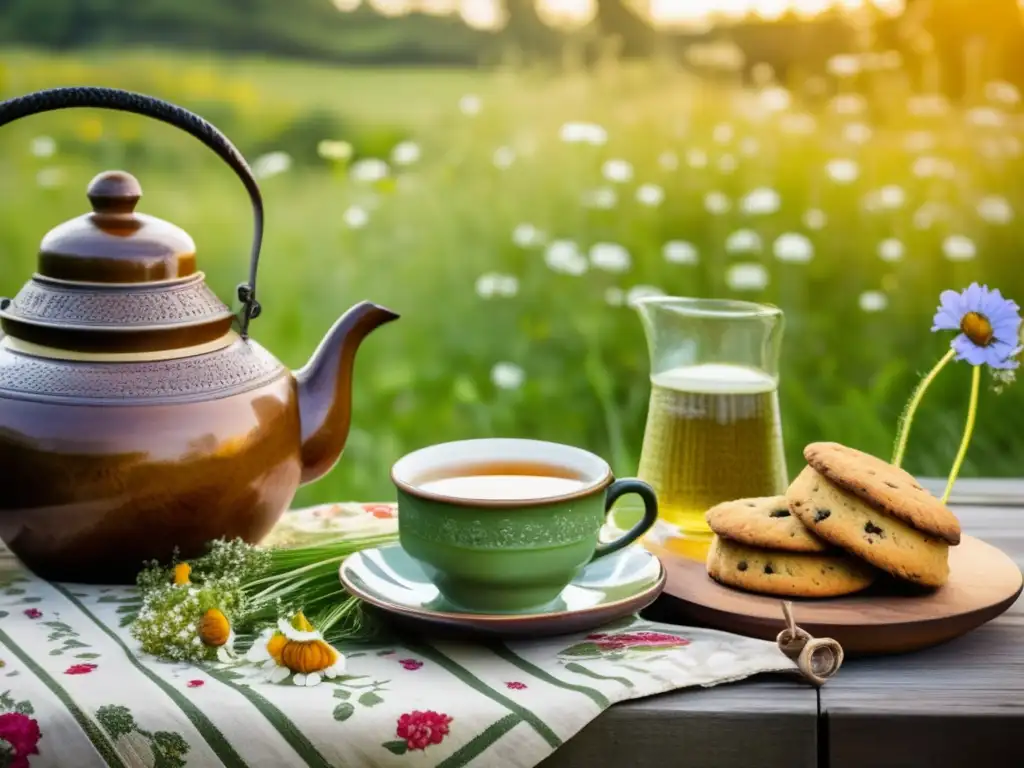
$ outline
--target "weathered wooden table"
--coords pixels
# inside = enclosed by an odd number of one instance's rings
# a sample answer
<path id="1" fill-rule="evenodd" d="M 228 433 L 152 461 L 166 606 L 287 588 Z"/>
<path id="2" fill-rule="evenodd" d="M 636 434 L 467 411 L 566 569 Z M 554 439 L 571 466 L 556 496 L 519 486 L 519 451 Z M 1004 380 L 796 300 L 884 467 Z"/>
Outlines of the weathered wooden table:
<path id="1" fill-rule="evenodd" d="M 803 768 L 810 765 L 825 768 L 995 768 L 1024 766 L 1024 606 L 1023 597 L 1006 614 L 964 637 L 938 647 L 907 655 L 847 661 L 837 675 L 818 691 L 794 680 L 761 678 L 704 691 L 685 691 L 613 706 L 543 764 L 543 768 L 595 765 L 621 765 L 633 768 L 664 768 L 675 765 L 708 768 Z M 1024 480 L 961 480 L 950 503 L 965 531 L 1000 548 L 1024 568 Z M 661 621 L 666 607 L 660 600 L 647 614 Z M 942 494 L 942 481 L 922 481 L 935 494 Z"/>

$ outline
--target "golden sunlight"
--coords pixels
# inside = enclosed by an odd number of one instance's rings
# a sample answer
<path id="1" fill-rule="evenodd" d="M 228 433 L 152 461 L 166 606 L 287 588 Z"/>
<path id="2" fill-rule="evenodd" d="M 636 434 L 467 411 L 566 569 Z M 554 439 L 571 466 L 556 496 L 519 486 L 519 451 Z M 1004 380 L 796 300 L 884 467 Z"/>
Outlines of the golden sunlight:
<path id="1" fill-rule="evenodd" d="M 502 28 L 507 21 L 504 5 L 496 0 L 459 0 L 459 13 L 465 23 L 471 28 L 485 30 L 497 30 Z M 431 0 L 436 4 L 440 0 Z"/>
<path id="2" fill-rule="evenodd" d="M 553 26 L 574 28 L 583 26 L 591 22 L 595 18 L 597 7 L 596 0 L 539 0 L 537 8 L 538 14 L 543 21 Z"/>

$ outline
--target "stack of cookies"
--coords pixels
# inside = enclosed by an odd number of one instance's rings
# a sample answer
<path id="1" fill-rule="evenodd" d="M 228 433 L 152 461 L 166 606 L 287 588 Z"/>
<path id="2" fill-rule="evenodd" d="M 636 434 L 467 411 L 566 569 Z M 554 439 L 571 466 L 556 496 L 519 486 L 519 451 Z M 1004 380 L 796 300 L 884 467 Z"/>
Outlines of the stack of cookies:
<path id="1" fill-rule="evenodd" d="M 931 588 L 945 585 L 949 575 L 948 548 L 960 542 L 960 523 L 944 503 L 923 489 L 909 473 L 878 458 L 837 443 L 823 442 L 808 444 L 803 454 L 808 463 L 783 496 L 725 502 L 709 509 L 705 518 L 715 534 L 706 564 L 709 576 L 724 584 L 757 593 L 803 597 L 829 597 L 854 593 L 869 586 L 884 572 L 900 580 Z"/>
<path id="2" fill-rule="evenodd" d="M 714 534 L 706 565 L 710 576 L 723 584 L 754 592 L 785 596 L 814 597 L 833 597 L 860 591 L 875 581 L 878 571 L 813 534 L 790 512 L 785 495 L 724 502 L 707 511 L 706 519 Z"/>
<path id="3" fill-rule="evenodd" d="M 909 473 L 874 456 L 836 443 L 822 442 L 809 444 L 803 452 L 808 465 L 792 483 L 786 495 L 790 510 L 814 534 L 899 579 L 927 587 L 941 587 L 949 576 L 948 549 L 960 543 L 960 523 L 950 509 L 918 484 Z"/>

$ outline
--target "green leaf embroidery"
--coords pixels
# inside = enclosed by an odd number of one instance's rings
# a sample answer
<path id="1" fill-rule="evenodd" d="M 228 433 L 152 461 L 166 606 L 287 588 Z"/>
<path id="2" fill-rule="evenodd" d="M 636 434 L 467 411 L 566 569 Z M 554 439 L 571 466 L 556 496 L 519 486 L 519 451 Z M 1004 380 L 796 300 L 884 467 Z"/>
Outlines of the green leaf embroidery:
<path id="1" fill-rule="evenodd" d="M 64 633 L 76 634 L 71 626 L 64 622 L 51 620 L 49 621 L 42 622 L 44 626 L 47 626 Z"/>
<path id="2" fill-rule="evenodd" d="M 82 642 L 78 640 L 73 639 L 69 639 L 64 642 L 63 650 L 67 650 L 77 648 L 89 648 L 88 644 Z"/>
<path id="3" fill-rule="evenodd" d="M 14 707 L 14 711 L 21 714 L 26 715 L 30 715 L 34 714 L 34 709 L 31 703 L 26 701 L 22 701 L 17 703 Z"/>
<path id="4" fill-rule="evenodd" d="M 34 603 L 38 603 L 42 601 L 42 597 L 36 596 L 28 596 L 30 597 L 25 597 L 19 602 L 27 604 Z"/>
<path id="5" fill-rule="evenodd" d="M 382 744 L 383 747 L 395 755 L 404 755 L 408 750 L 408 745 L 406 741 L 391 741 Z"/>
<path id="6" fill-rule="evenodd" d="M 6 590 L 4 594 L 11 596 L 21 595 L 25 594 L 25 589 L 12 587 Z"/>
<path id="7" fill-rule="evenodd" d="M 599 657 L 603 654 L 600 648 L 595 642 L 580 642 L 565 649 L 559 653 L 560 656 L 579 657 Z"/>
<path id="8" fill-rule="evenodd" d="M 351 703 L 343 702 L 336 707 L 333 712 L 333 716 L 336 721 L 345 721 L 354 713 L 355 709 Z"/>
<path id="9" fill-rule="evenodd" d="M 361 695 L 358 700 L 359 704 L 367 707 L 371 707 L 384 702 L 384 699 L 371 691 Z"/>
<path id="10" fill-rule="evenodd" d="M 101 654 L 90 652 L 75 654 L 75 658 L 89 660 L 99 658 Z"/>
<path id="11" fill-rule="evenodd" d="M 0 618 L 3 618 L 8 616 L 9 614 L 8 612 L 0 610 Z"/>
<path id="12" fill-rule="evenodd" d="M 334 691 L 334 697 L 340 699 L 345 700 L 349 699 L 351 695 L 349 691 L 342 688 L 336 688 Z"/>
<path id="13" fill-rule="evenodd" d="M 49 652 L 50 657 L 51 656 L 57 656 L 62 655 L 63 651 L 60 649 L 54 649 Z"/>
<path id="14" fill-rule="evenodd" d="M 112 739 L 116 739 L 138 729 L 129 709 L 123 706 L 117 705 L 106 705 L 96 710 L 96 718 Z"/>

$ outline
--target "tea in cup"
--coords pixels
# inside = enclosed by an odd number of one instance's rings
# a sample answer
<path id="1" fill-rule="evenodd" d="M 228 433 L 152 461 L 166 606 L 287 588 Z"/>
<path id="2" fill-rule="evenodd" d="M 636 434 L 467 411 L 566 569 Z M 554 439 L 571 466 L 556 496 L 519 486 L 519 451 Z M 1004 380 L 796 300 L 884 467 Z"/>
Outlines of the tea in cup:
<path id="1" fill-rule="evenodd" d="M 534 440 L 501 438 L 458 441 L 430 446 L 407 455 L 393 465 L 391 476 L 397 488 L 399 536 L 402 548 L 422 565 L 427 575 L 447 601 L 461 610 L 495 613 L 542 609 L 550 605 L 589 562 L 627 546 L 648 531 L 657 519 L 657 499 L 650 486 L 637 479 L 614 479 L 609 464 L 595 454 L 567 445 Z M 612 543 L 599 543 L 599 534 L 615 501 L 627 493 L 637 493 L 644 503 L 644 518 Z"/>

